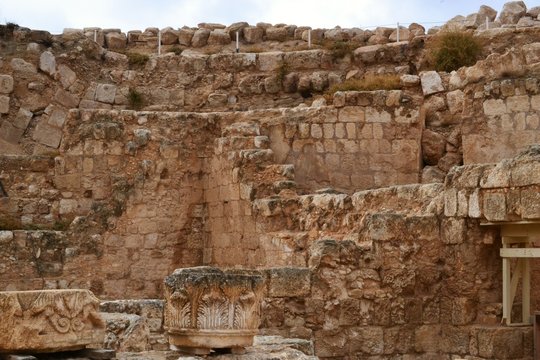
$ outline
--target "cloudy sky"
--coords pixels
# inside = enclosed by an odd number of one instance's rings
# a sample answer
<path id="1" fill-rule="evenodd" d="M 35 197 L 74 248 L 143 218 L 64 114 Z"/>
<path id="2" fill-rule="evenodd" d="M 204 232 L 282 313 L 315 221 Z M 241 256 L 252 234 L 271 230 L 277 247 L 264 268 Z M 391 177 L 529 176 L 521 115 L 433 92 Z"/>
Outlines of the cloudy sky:
<path id="1" fill-rule="evenodd" d="M 124 31 L 131 30 L 142 30 L 148 27 L 171 27 L 194 26 L 201 22 L 214 22 L 228 24 L 239 21 L 246 21 L 253 25 L 258 22 L 281 23 L 318 27 L 331 28 L 337 25 L 344 27 L 359 27 L 363 28 L 389 24 L 419 22 L 428 27 L 435 26 L 437 22 L 445 21 L 456 15 L 467 15 L 478 10 L 482 4 L 488 5 L 500 12 L 505 2 L 501 0 L 314 0 L 155 0 L 93 0 L 89 1 L 67 0 L 0 0 L 0 22 L 13 22 L 29 28 L 47 30 L 53 33 L 61 33 L 64 28 L 79 28 L 95 26 L 106 28 L 120 28 Z M 536 5 L 529 0 L 524 2 L 529 6 Z"/>

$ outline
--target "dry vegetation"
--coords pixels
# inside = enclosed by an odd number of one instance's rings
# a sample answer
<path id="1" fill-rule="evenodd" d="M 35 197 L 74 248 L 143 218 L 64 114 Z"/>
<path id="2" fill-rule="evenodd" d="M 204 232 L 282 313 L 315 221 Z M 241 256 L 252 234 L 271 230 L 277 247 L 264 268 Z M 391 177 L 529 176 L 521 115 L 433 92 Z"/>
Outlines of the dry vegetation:
<path id="1" fill-rule="evenodd" d="M 474 65 L 480 56 L 482 51 L 482 43 L 470 33 L 459 31 L 444 31 L 434 37 L 428 46 L 428 57 L 430 66 L 436 70 L 450 72 L 458 69 L 461 67 Z"/>

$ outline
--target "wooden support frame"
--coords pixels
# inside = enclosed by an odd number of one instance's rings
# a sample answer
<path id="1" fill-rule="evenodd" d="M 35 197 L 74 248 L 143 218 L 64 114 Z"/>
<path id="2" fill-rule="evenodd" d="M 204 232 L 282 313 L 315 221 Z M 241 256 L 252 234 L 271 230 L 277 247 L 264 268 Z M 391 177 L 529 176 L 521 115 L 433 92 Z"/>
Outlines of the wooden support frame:
<path id="1" fill-rule="evenodd" d="M 502 247 L 499 252 L 502 260 L 503 294 L 503 317 L 502 321 L 509 325 L 519 325 L 512 322 L 512 309 L 520 280 L 522 284 L 521 288 L 522 308 L 521 324 L 531 324 L 530 300 L 531 272 L 530 260 L 534 258 L 540 258 L 540 248 L 533 247 L 533 242 L 536 238 L 540 238 L 540 223 L 536 222 L 518 222 L 516 223 L 491 223 L 482 225 L 495 225 L 500 226 L 502 239 Z M 512 262 L 516 263 L 512 270 Z"/>

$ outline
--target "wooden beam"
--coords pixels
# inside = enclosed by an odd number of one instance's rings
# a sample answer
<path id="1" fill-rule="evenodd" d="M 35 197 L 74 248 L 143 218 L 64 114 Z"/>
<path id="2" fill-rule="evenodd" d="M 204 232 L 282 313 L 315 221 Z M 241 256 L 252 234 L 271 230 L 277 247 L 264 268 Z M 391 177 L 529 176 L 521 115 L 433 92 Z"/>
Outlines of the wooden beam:
<path id="1" fill-rule="evenodd" d="M 501 236 L 517 236 L 519 237 L 524 236 L 536 236 L 540 235 L 540 223 L 513 224 L 504 224 L 504 222 L 501 226 Z"/>
<path id="2" fill-rule="evenodd" d="M 522 318 L 522 322 L 526 323 L 530 323 L 530 290 L 531 274 L 530 259 L 526 258 L 519 260 L 522 261 Z"/>
<path id="3" fill-rule="evenodd" d="M 501 248 L 500 251 L 500 256 L 503 258 L 540 258 L 540 248 Z"/>
<path id="4" fill-rule="evenodd" d="M 517 259 L 516 266 L 515 266 L 513 274 L 511 272 L 510 293 L 510 301 L 509 299 L 510 309 L 511 309 L 514 303 L 515 298 L 519 281 L 519 280 L 523 273 L 523 259 Z"/>
<path id="5" fill-rule="evenodd" d="M 502 320 L 506 322 L 508 326 L 511 322 L 511 307 L 510 298 L 511 294 L 510 287 L 511 282 L 510 263 L 510 258 L 503 258 L 502 260 L 503 292 L 503 313 Z M 509 246 L 503 241 L 503 250 Z"/>
<path id="6" fill-rule="evenodd" d="M 504 236 L 502 239 L 502 241 L 506 244 L 520 244 L 527 243 L 531 242 L 531 239 L 529 237 L 523 236 Z"/>

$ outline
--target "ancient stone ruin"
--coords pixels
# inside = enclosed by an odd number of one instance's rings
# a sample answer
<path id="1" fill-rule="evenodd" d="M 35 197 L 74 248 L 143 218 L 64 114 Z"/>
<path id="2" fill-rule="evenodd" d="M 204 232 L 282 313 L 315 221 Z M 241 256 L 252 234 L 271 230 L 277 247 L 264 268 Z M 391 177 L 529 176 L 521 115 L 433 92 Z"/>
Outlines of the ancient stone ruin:
<path id="1" fill-rule="evenodd" d="M 199 24 L 198 28 L 154 29 L 124 33 L 117 29 L 67 29 L 59 36 L 10 24 L 0 26 L 0 354 L 13 359 L 175 359 L 184 354 L 249 359 L 532 359 L 540 321 L 540 135 L 540 9 L 517 1 L 507 3 L 500 12 L 485 6 L 469 16 L 457 16 L 439 28 L 425 29 L 417 23 L 398 29 L 318 29 L 280 24 Z M 469 34 L 482 45 L 474 61 L 449 72 L 436 70 L 430 51 L 443 34 Z"/>

